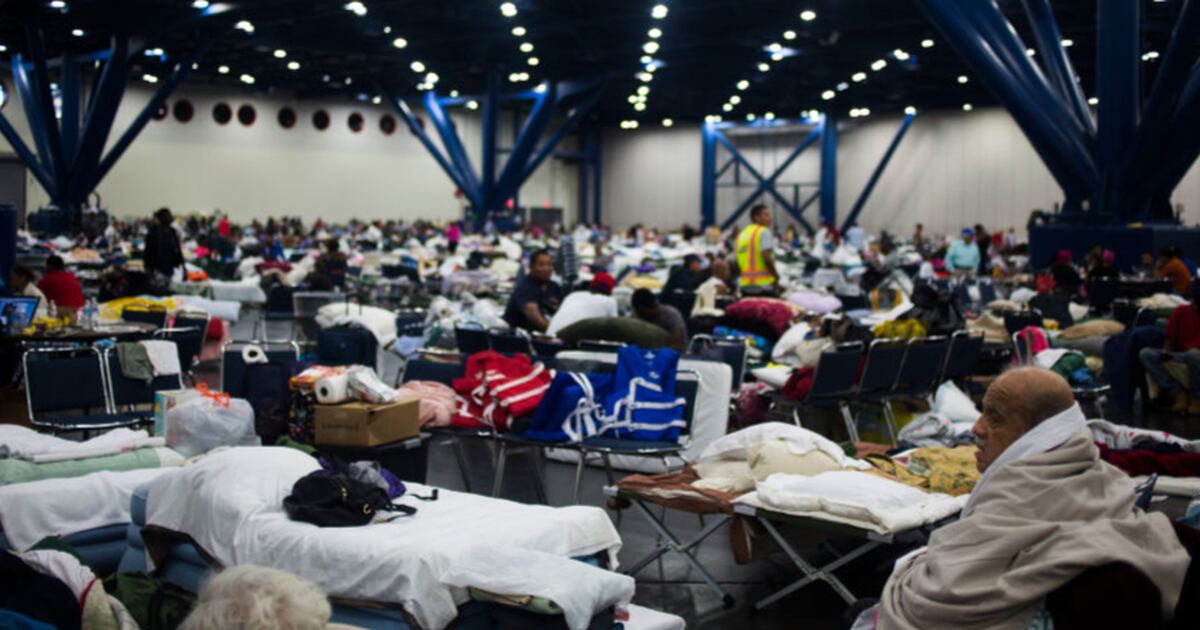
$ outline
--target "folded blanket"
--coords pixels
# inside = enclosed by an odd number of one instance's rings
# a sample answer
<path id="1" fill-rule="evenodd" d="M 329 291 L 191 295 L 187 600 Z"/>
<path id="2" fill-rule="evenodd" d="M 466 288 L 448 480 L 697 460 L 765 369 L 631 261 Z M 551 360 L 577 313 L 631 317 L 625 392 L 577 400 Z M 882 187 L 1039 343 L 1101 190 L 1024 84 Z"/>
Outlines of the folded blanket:
<path id="1" fill-rule="evenodd" d="M 120 471 L 177 466 L 182 465 L 183 457 L 169 447 L 155 447 L 139 448 L 122 453 L 41 463 L 36 463 L 19 459 L 0 459 L 0 486 L 10 484 L 52 479 L 77 477 L 100 471 Z"/>
<path id="2" fill-rule="evenodd" d="M 78 442 L 39 433 L 31 429 L 16 425 L 0 424 L 0 458 L 17 458 L 37 463 L 41 463 L 117 454 L 139 448 L 164 446 L 163 438 L 151 438 L 146 431 L 118 428 L 86 441 Z"/>
<path id="3" fill-rule="evenodd" d="M 148 340 L 138 342 L 144 349 L 155 376 L 164 376 L 181 374 L 181 367 L 177 348 L 175 342 L 163 340 Z"/>
<path id="4" fill-rule="evenodd" d="M 445 384 L 432 381 L 411 381 L 404 384 L 396 390 L 400 397 L 414 397 L 420 399 L 419 417 L 422 426 L 449 426 L 454 413 L 455 403 L 455 391 Z"/>

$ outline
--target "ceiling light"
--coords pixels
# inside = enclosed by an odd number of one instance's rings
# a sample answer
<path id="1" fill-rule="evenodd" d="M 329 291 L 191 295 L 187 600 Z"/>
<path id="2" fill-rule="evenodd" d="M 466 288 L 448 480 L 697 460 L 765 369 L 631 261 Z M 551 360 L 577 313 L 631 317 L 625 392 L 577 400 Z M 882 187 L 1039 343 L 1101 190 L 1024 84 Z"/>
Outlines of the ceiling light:
<path id="1" fill-rule="evenodd" d="M 1071 47 L 1075 44 L 1074 43 L 1073 40 L 1069 39 L 1062 39 L 1061 44 L 1064 48 Z"/>
<path id="2" fill-rule="evenodd" d="M 893 57 L 899 61 L 905 61 L 909 60 L 911 56 L 905 51 L 901 49 L 895 49 L 892 53 Z"/>
<path id="3" fill-rule="evenodd" d="M 298 61 L 291 61 L 286 65 L 289 70 L 295 71 L 300 69 L 301 65 Z"/>
<path id="4" fill-rule="evenodd" d="M 154 75 L 150 74 L 144 74 L 142 78 L 145 82 L 153 84 L 158 82 L 158 78 Z"/>
<path id="5" fill-rule="evenodd" d="M 352 77 L 346 77 L 344 80 L 344 84 L 348 86 L 352 84 L 354 82 L 353 81 Z"/>
<path id="6" fill-rule="evenodd" d="M 1160 54 L 1156 51 L 1151 50 L 1145 53 L 1141 57 L 1143 61 L 1150 61 L 1159 58 Z"/>
<path id="7" fill-rule="evenodd" d="M 637 111 L 644 111 L 646 108 L 646 104 L 642 102 L 638 102 L 633 105 L 633 108 Z"/>
<path id="8" fill-rule="evenodd" d="M 408 43 L 406 39 L 402 37 L 400 37 L 393 40 L 392 44 L 395 48 L 402 49 L 408 46 Z"/>
<path id="9" fill-rule="evenodd" d="M 410 64 L 410 68 L 413 72 L 420 73 L 425 72 L 426 67 L 420 60 L 414 61 Z"/>
<path id="10" fill-rule="evenodd" d="M 784 39 L 789 40 L 794 40 L 797 36 L 796 32 L 792 30 L 788 30 L 783 33 Z"/>
<path id="11" fill-rule="evenodd" d="M 833 90 L 827 90 L 822 93 L 821 98 L 824 100 L 831 100 L 837 95 Z"/>
<path id="12" fill-rule="evenodd" d="M 217 68 L 218 73 L 221 74 L 227 74 L 231 71 L 229 67 L 225 65 L 222 65 Z"/>
<path id="13" fill-rule="evenodd" d="M 743 91 L 749 88 L 750 84 L 751 83 L 747 80 L 742 79 L 736 85 L 737 89 Z"/>
<path id="14" fill-rule="evenodd" d="M 382 98 L 379 96 L 373 96 L 371 100 L 372 104 L 378 105 L 382 102 Z"/>
<path id="15" fill-rule="evenodd" d="M 664 127 L 668 127 L 668 128 L 673 126 L 673 120 L 670 118 L 664 118 L 662 121 L 662 126 Z"/>
<path id="16" fill-rule="evenodd" d="M 287 57 L 287 52 L 282 49 L 276 49 L 273 53 L 274 57 L 282 59 Z"/>
<path id="17" fill-rule="evenodd" d="M 66 8 L 66 2 L 62 0 L 51 0 L 48 4 L 49 7 L 55 9 L 62 9 Z"/>
<path id="18" fill-rule="evenodd" d="M 628 103 L 633 104 L 637 103 L 640 100 L 637 94 L 632 94 L 627 97 L 627 99 Z"/>
<path id="19" fill-rule="evenodd" d="M 777 62 L 782 60 L 786 57 L 783 52 L 776 52 L 771 54 L 771 60 Z"/>
<path id="20" fill-rule="evenodd" d="M 365 16 L 367 12 L 367 7 L 361 2 L 357 0 L 350 1 L 352 2 L 348 2 L 343 6 L 346 10 L 351 12 L 360 17 Z"/>
<path id="21" fill-rule="evenodd" d="M 536 57 L 529 57 L 527 60 L 527 64 L 530 66 L 537 66 L 540 62 L 540 60 Z"/>
<path id="22" fill-rule="evenodd" d="M 0 44 L 0 52 L 7 52 L 8 49 L 6 45 L 2 44 Z"/>
<path id="23" fill-rule="evenodd" d="M 516 16 L 518 11 L 516 5 L 511 2 L 505 2 L 500 5 L 500 10 L 503 16 L 510 18 Z"/>
<path id="24" fill-rule="evenodd" d="M 1092 97 L 1087 100 L 1088 105 L 1094 106 L 1098 105 L 1099 101 L 1100 100 L 1096 97 Z"/>
<path id="25" fill-rule="evenodd" d="M 383 33 L 385 34 L 389 34 L 393 31 L 391 26 L 385 26 L 383 29 Z"/>
<path id="26" fill-rule="evenodd" d="M 800 13 L 800 19 L 806 22 L 812 21 L 816 19 L 817 15 L 815 11 L 809 10 L 805 10 Z"/>
<path id="27" fill-rule="evenodd" d="M 758 63 L 757 69 L 761 72 L 768 72 L 770 69 L 770 65 L 764 62 Z"/>
<path id="28" fill-rule="evenodd" d="M 191 7 L 198 9 L 204 9 L 209 6 L 209 2 L 206 0 L 193 0 Z"/>
<path id="29" fill-rule="evenodd" d="M 235 24 L 235 29 L 240 30 L 246 33 L 250 34 L 254 33 L 255 29 L 254 25 L 250 21 L 246 20 L 241 20 Z"/>
<path id="30" fill-rule="evenodd" d="M 723 111 L 729 112 L 733 110 L 733 105 L 732 105 L 728 103 L 724 103 L 722 107 Z"/>
<path id="31" fill-rule="evenodd" d="M 429 84 L 424 82 L 419 82 L 416 87 L 420 91 L 426 91 L 431 90 L 433 86 Z"/>
<path id="32" fill-rule="evenodd" d="M 749 122 L 756 120 L 756 115 L 752 113 L 748 113 L 747 115 L 746 113 L 746 120 Z"/>
<path id="33" fill-rule="evenodd" d="M 768 113 L 764 114 L 764 119 L 770 121 L 775 119 L 776 117 L 774 113 L 772 112 L 766 112 Z"/>
<path id="34" fill-rule="evenodd" d="M 962 110 L 965 112 L 969 112 L 973 110 L 973 108 L 972 104 L 968 103 L 964 103 L 962 106 Z"/>
<path id="35" fill-rule="evenodd" d="M 855 82 L 861 82 L 865 80 L 867 76 L 865 72 L 858 72 L 851 76 L 851 80 Z"/>
<path id="36" fill-rule="evenodd" d="M 649 94 L 650 90 L 649 86 L 642 85 L 638 87 L 637 92 L 638 95 L 643 95 Z"/>
<path id="37" fill-rule="evenodd" d="M 165 54 L 164 49 L 155 47 L 157 48 L 148 48 L 143 51 L 143 55 L 149 57 L 160 57 Z"/>
<path id="38" fill-rule="evenodd" d="M 957 82 L 960 84 L 964 84 L 968 83 L 969 79 L 967 76 L 963 75 L 959 75 L 957 78 Z"/>
<path id="39" fill-rule="evenodd" d="M 846 82 L 841 82 L 835 87 L 839 91 L 844 91 L 849 88 L 849 84 Z"/>
<path id="40" fill-rule="evenodd" d="M 909 106 L 904 109 L 904 113 L 907 115 L 915 115 L 917 112 L 916 108 L 912 106 Z"/>
<path id="41" fill-rule="evenodd" d="M 865 117 L 870 115 L 871 113 L 869 109 L 870 108 L 862 107 L 864 108 L 860 108 L 860 116 Z"/>
<path id="42" fill-rule="evenodd" d="M 255 83 L 255 78 L 251 75 L 247 74 L 243 74 L 239 77 L 241 82 L 251 85 Z"/>
<path id="43" fill-rule="evenodd" d="M 728 100 L 728 102 L 734 105 L 736 105 L 740 103 L 742 99 L 739 95 L 732 95 Z"/>
<path id="44" fill-rule="evenodd" d="M 652 62 L 645 65 L 645 71 L 653 73 L 658 69 L 659 65 Z"/>
<path id="45" fill-rule="evenodd" d="M 451 90 L 449 94 L 451 98 L 458 98 L 459 96 L 459 91 L 457 90 Z"/>
<path id="46" fill-rule="evenodd" d="M 637 74 L 637 78 L 643 82 L 647 83 L 653 80 L 654 75 L 648 72 L 642 72 Z"/>
<path id="47" fill-rule="evenodd" d="M 657 39 L 661 37 L 663 33 L 661 29 L 656 27 L 649 29 L 648 33 L 647 33 L 649 37 L 653 39 Z"/>
<path id="48" fill-rule="evenodd" d="M 472 110 L 477 110 L 479 107 L 479 103 L 475 100 L 469 100 L 466 104 L 467 109 Z"/>
<path id="49" fill-rule="evenodd" d="M 645 53 L 653 55 L 655 53 L 659 50 L 660 46 L 658 43 L 659 42 L 651 41 L 646 43 L 641 47 Z"/>
<path id="50" fill-rule="evenodd" d="M 534 45 L 529 42 L 524 42 L 520 44 L 519 49 L 521 52 L 528 53 L 534 51 Z"/>
<path id="51" fill-rule="evenodd" d="M 648 55 L 643 55 L 640 59 L 640 63 L 644 65 L 652 64 L 653 58 Z"/>
<path id="52" fill-rule="evenodd" d="M 935 45 L 934 40 L 930 39 L 923 39 L 920 44 L 922 48 L 931 48 Z"/>
<path id="53" fill-rule="evenodd" d="M 514 26 L 511 31 L 513 35 L 519 37 L 523 37 L 527 32 L 524 26 Z"/>
<path id="54" fill-rule="evenodd" d="M 773 42 L 766 47 L 769 52 L 778 52 L 783 49 L 780 43 Z"/>
<path id="55" fill-rule="evenodd" d="M 874 71 L 879 71 L 887 67 L 887 62 L 882 59 L 878 59 L 871 64 L 871 69 Z"/>
<path id="56" fill-rule="evenodd" d="M 852 108 L 849 112 L 849 116 L 852 118 L 857 118 L 859 115 L 859 109 L 857 108 Z"/>
<path id="57" fill-rule="evenodd" d="M 1036 51 L 1034 49 L 1030 48 L 1026 50 L 1026 55 L 1030 57 L 1032 57 L 1036 55 Z"/>
<path id="58" fill-rule="evenodd" d="M 652 8 L 651 13 L 651 17 L 655 19 L 663 19 L 667 16 L 669 11 L 668 7 L 664 4 L 657 4 Z"/>
<path id="59" fill-rule="evenodd" d="M 424 81 L 428 83 L 433 84 L 437 83 L 440 79 L 440 77 L 437 73 L 433 72 L 429 72 L 424 76 Z"/>
<path id="60" fill-rule="evenodd" d="M 85 35 L 85 31 L 81 29 L 73 29 L 72 31 L 72 35 L 76 37 L 82 37 Z"/>

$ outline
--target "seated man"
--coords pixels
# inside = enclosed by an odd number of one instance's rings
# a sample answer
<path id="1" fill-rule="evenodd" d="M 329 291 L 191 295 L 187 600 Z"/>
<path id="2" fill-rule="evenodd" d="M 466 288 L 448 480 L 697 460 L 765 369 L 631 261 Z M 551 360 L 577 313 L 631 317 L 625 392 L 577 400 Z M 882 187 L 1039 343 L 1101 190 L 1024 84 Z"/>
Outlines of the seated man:
<path id="1" fill-rule="evenodd" d="M 1026 628 L 1032 620 L 1049 616 L 1042 604 L 1046 597 L 1087 570 L 1122 562 L 1131 566 L 1157 587 L 1163 619 L 1173 619 L 1191 560 L 1166 515 L 1135 509 L 1134 483 L 1125 474 L 1101 460 L 1067 382 L 1052 372 L 1038 368 L 1018 368 L 1001 375 L 988 390 L 983 401 L 983 413 L 972 429 L 978 446 L 977 465 L 982 474 L 958 520 L 933 532 L 926 547 L 900 558 L 884 589 L 874 625 L 879 628 Z"/>
<path id="2" fill-rule="evenodd" d="M 661 293 L 665 296 L 670 295 L 672 291 L 678 290 L 687 292 L 694 291 L 708 278 L 708 274 L 704 272 L 702 260 L 697 254 L 689 254 L 684 257 L 682 265 L 671 272 L 667 282 L 663 287 Z"/>
<path id="3" fill-rule="evenodd" d="M 503 317 L 510 326 L 532 332 L 545 332 L 549 326 L 550 317 L 558 310 L 562 295 L 562 288 L 551 279 L 554 273 L 554 262 L 549 252 L 545 250 L 538 250 L 533 253 L 530 259 L 528 272 L 518 280 L 506 306 Z"/>
<path id="4" fill-rule="evenodd" d="M 65 316 L 73 319 L 76 312 L 84 306 L 85 300 L 80 283 L 74 273 L 66 269 L 64 260 L 56 255 L 51 255 L 46 259 L 45 272 L 36 287 L 43 293 L 47 301 L 55 306 L 59 317 Z"/>
<path id="5" fill-rule="evenodd" d="M 1148 374 L 1163 390 L 1162 398 L 1174 399 L 1172 411 L 1178 413 L 1185 412 L 1189 415 L 1200 415 L 1200 279 L 1192 283 L 1190 294 L 1191 303 L 1177 306 L 1167 322 L 1164 349 L 1144 348 L 1139 352 L 1139 359 Z M 1168 361 L 1177 361 L 1186 365 L 1188 374 L 1188 392 L 1183 391 L 1181 385 L 1168 371 L 1163 364 Z"/>
<path id="6" fill-rule="evenodd" d="M 631 300 L 636 317 L 666 330 L 670 335 L 670 341 L 667 346 L 679 352 L 685 352 L 687 344 L 687 335 L 686 322 L 677 309 L 669 305 L 659 303 L 658 299 L 648 289 L 639 289 L 634 292 Z"/>

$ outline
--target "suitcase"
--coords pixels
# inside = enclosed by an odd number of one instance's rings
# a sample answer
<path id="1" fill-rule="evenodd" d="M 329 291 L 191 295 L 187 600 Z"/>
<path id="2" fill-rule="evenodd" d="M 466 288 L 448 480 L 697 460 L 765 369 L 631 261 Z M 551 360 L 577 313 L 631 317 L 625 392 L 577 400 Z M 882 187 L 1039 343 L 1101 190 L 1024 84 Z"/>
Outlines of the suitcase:
<path id="1" fill-rule="evenodd" d="M 377 343 L 373 334 L 365 328 L 350 326 L 337 326 L 321 330 L 318 336 L 317 349 L 318 362 L 327 365 L 362 365 L 375 367 L 377 355 Z"/>

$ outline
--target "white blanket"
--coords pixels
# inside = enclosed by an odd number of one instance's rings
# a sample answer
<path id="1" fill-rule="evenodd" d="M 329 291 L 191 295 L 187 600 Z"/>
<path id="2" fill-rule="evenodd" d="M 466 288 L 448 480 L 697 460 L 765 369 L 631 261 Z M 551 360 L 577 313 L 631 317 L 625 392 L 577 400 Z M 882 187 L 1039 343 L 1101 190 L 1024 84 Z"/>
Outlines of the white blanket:
<path id="1" fill-rule="evenodd" d="M 216 300 L 255 304 L 264 304 L 267 300 L 266 294 L 259 285 L 259 278 L 255 276 L 241 281 L 232 281 L 210 280 L 213 298 Z"/>
<path id="2" fill-rule="evenodd" d="M 173 298 L 182 302 L 192 309 L 207 313 L 211 316 L 230 322 L 237 322 L 240 318 L 241 303 L 234 301 L 208 299 L 200 296 L 182 295 L 177 295 Z"/>
<path id="3" fill-rule="evenodd" d="M 47 536 L 66 536 L 92 529 L 131 522 L 130 503 L 134 488 L 178 469 L 173 467 L 114 472 L 103 471 L 72 478 L 43 480 L 0 486 L 0 525 L 13 548 L 24 551 Z"/>
<path id="4" fill-rule="evenodd" d="M 138 342 L 146 351 L 148 358 L 153 368 L 154 376 L 177 375 L 181 373 L 181 369 L 176 342 L 163 340 L 145 340 Z"/>
<path id="5" fill-rule="evenodd" d="M 621 540 L 604 511 L 593 507 L 553 508 L 527 505 L 441 489 L 438 501 L 427 502 L 404 496 L 398 502 L 418 508 L 418 514 L 389 523 L 347 528 L 322 528 L 288 519 L 281 505 L 297 479 L 319 468 L 316 460 L 292 449 L 238 447 L 209 455 L 153 483 L 148 499 L 147 523 L 190 535 L 197 544 L 224 566 L 253 564 L 286 570 L 311 581 L 333 596 L 400 604 L 426 629 L 445 628 L 457 616 L 457 606 L 468 600 L 467 590 L 446 581 L 456 565 L 494 556 L 500 549 L 548 553 L 563 559 L 608 551 L 613 563 Z M 558 571 L 541 570 L 527 577 L 531 594 L 552 593 L 561 587 Z M 408 492 L 426 496 L 431 489 L 410 483 Z M 606 598 L 620 596 L 604 584 L 577 587 L 605 589 Z M 571 609 L 569 615 L 591 616 L 596 610 Z M 565 608 L 576 602 L 557 602 Z"/>
<path id="6" fill-rule="evenodd" d="M 934 522 L 958 513 L 966 502 L 967 496 L 953 497 L 938 493 L 928 493 L 894 481 L 863 472 L 834 471 L 811 476 L 775 474 L 758 483 L 756 491 L 740 497 L 738 502 L 774 511 L 846 524 L 884 534 L 892 534 Z"/>
<path id="7" fill-rule="evenodd" d="M 0 424 L 0 458 L 8 457 L 21 459 L 37 463 L 44 463 L 117 454 L 143 447 L 161 447 L 166 444 L 162 438 L 151 438 L 146 431 L 118 428 L 84 442 L 71 441 L 40 433 L 24 427 L 8 424 Z"/>
<path id="8" fill-rule="evenodd" d="M 319 309 L 314 321 L 323 328 L 341 325 L 353 325 L 365 328 L 374 335 L 379 346 L 384 347 L 388 346 L 397 339 L 396 317 L 395 313 L 382 308 L 342 302 L 323 305 Z"/>

